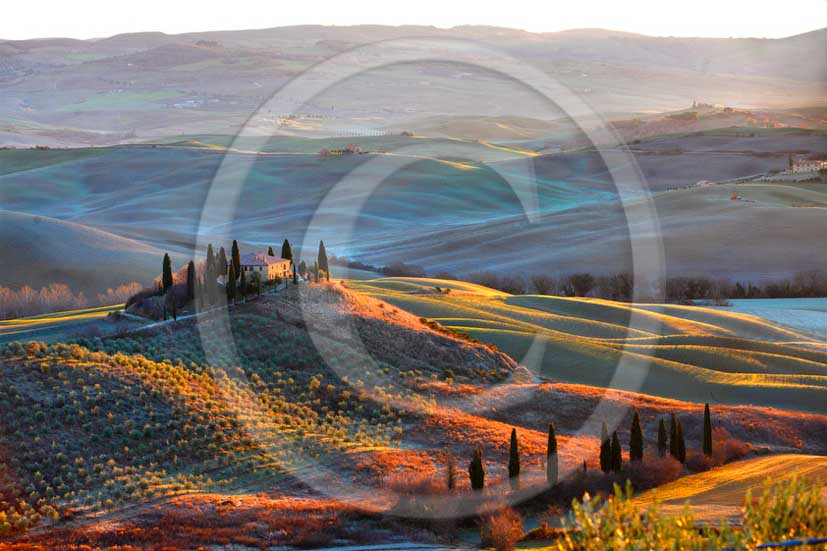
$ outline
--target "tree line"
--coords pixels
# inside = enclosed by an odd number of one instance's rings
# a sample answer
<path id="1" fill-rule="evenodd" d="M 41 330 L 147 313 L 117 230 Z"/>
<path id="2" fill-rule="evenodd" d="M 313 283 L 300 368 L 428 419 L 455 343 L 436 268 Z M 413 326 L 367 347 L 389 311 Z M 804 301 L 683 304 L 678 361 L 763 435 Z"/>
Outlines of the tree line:
<path id="1" fill-rule="evenodd" d="M 498 273 L 491 271 L 478 272 L 459 278 L 454 274 L 446 272 L 431 273 L 419 265 L 395 262 L 382 266 L 378 266 L 341 257 L 331 256 L 331 263 L 355 269 L 376 272 L 389 277 L 430 277 L 453 280 L 462 279 L 511 294 L 535 294 L 574 297 L 590 297 L 621 301 L 632 301 L 635 280 L 631 274 L 626 272 L 600 275 L 584 272 L 561 275 L 552 275 L 544 273 Z M 724 305 L 728 299 L 757 298 L 804 298 L 827 297 L 827 272 L 817 270 L 799 271 L 790 277 L 763 282 L 718 278 L 674 276 L 666 279 L 661 293 L 650 292 L 652 296 L 662 295 L 667 302 L 688 303 L 695 301 L 707 301 Z"/>
<path id="2" fill-rule="evenodd" d="M 73 292 L 70 286 L 62 283 L 52 283 L 37 289 L 25 285 L 17 289 L 13 288 L 0 286 L 0 319 L 11 319 L 61 311 L 81 309 L 93 306 L 100 306 L 116 304 L 124 302 L 143 287 L 135 281 L 112 288 L 107 288 L 105 292 L 98 293 L 95 300 L 90 301 L 82 291 L 77 293 Z"/>
<path id="3" fill-rule="evenodd" d="M 782 278 L 763 283 L 699 277 L 670 277 L 666 279 L 663 294 L 667 302 L 679 302 L 707 301 L 722 303 L 729 299 L 754 298 L 810 298 L 827 296 L 827 273 L 816 270 L 799 272 L 788 278 Z M 500 275 L 490 272 L 469 275 L 469 281 L 512 294 L 526 294 L 531 293 L 575 297 L 591 297 L 622 301 L 632 300 L 634 280 L 630 273 L 621 273 L 606 275 L 595 275 L 585 272 L 556 277 L 543 274 L 535 274 L 527 277 L 520 274 Z"/>
<path id="4" fill-rule="evenodd" d="M 687 448 L 682 424 L 673 412 L 670 417 L 668 432 L 664 418 L 659 419 L 656 448 L 658 456 L 662 458 L 668 454 L 683 465 L 687 463 Z M 601 430 L 598 458 L 600 468 L 603 473 L 620 473 L 623 467 L 623 448 L 616 430 L 610 436 L 607 425 L 604 421 Z M 559 471 L 557 437 L 554 423 L 549 423 L 546 456 L 546 479 L 549 486 L 558 484 Z M 636 409 L 632 417 L 628 448 L 630 462 L 640 462 L 644 460 L 645 441 L 643 428 L 639 414 Z M 484 461 L 482 447 L 474 449 L 467 469 L 470 485 L 473 490 L 484 490 L 487 472 Z M 512 428 L 509 444 L 508 469 L 509 482 L 513 488 L 518 488 L 521 465 L 518 436 L 516 428 Z M 713 454 L 713 432 L 711 414 L 709 404 L 705 404 L 703 421 L 702 454 L 709 459 Z M 449 489 L 455 488 L 455 468 L 452 456 L 448 463 L 447 479 Z M 587 461 L 583 460 L 583 470 L 587 471 Z"/>

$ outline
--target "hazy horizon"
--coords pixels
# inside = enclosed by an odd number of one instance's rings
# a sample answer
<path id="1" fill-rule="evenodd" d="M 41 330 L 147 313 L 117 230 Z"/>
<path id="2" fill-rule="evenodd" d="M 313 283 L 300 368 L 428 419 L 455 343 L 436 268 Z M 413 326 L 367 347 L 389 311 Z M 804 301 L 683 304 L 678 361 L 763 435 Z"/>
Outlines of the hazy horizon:
<path id="1" fill-rule="evenodd" d="M 153 0 L 142 3 L 140 9 L 126 10 L 98 0 L 88 0 L 66 5 L 56 2 L 46 6 L 51 17 L 44 21 L 42 4 L 17 6 L 15 15 L 0 23 L 0 40 L 17 40 L 55 38 L 98 39 L 120 34 L 146 32 L 177 34 L 264 29 L 310 25 L 346 27 L 365 25 L 398 26 L 426 26 L 444 29 L 466 26 L 485 26 L 521 30 L 532 33 L 551 33 L 571 30 L 598 29 L 660 37 L 725 38 L 784 38 L 822 29 L 812 22 L 827 20 L 827 3 L 810 0 L 791 1 L 783 12 L 770 5 L 756 5 L 740 1 L 722 4 L 706 0 L 694 3 L 690 9 L 679 13 L 670 5 L 656 5 L 640 0 L 618 5 L 592 0 L 561 6 L 539 6 L 519 0 L 505 13 L 496 7 L 461 1 L 447 5 L 431 0 L 419 2 L 415 13 L 390 10 L 375 0 L 364 1 L 357 9 L 334 3 L 325 4 L 280 6 L 277 12 L 266 11 L 249 0 L 238 0 L 231 11 L 207 10 L 195 2 L 187 1 L 171 4 Z M 80 12 L 95 17 L 77 17 Z"/>

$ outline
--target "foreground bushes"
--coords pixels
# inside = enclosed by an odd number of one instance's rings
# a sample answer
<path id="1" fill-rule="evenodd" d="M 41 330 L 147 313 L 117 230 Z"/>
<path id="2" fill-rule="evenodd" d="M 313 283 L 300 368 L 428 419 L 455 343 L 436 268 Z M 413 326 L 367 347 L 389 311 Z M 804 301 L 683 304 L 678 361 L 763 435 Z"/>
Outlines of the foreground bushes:
<path id="1" fill-rule="evenodd" d="M 688 506 L 680 516 L 666 516 L 660 509 L 659 502 L 644 508 L 632 501 L 632 485 L 628 482 L 624 491 L 616 484 L 614 494 L 605 501 L 590 498 L 587 493 L 581 501 L 574 500 L 571 511 L 564 521 L 565 534 L 556 542 L 558 551 L 591 551 L 597 549 L 612 551 L 635 549 L 669 549 L 679 551 L 719 551 L 725 549 L 745 551 L 761 544 L 799 538 L 817 537 L 827 535 L 827 506 L 821 497 L 821 485 L 801 478 L 796 475 L 790 481 L 773 485 L 767 481 L 761 499 L 754 500 L 747 494 L 741 530 L 724 525 L 719 528 L 697 526 Z M 827 544 L 808 549 L 827 549 Z"/>
<path id="2" fill-rule="evenodd" d="M 492 547 L 497 551 L 512 551 L 516 543 L 521 540 L 523 536 L 522 527 L 522 519 L 519 514 L 509 508 L 503 508 L 484 517 L 480 533 L 482 547 Z"/>

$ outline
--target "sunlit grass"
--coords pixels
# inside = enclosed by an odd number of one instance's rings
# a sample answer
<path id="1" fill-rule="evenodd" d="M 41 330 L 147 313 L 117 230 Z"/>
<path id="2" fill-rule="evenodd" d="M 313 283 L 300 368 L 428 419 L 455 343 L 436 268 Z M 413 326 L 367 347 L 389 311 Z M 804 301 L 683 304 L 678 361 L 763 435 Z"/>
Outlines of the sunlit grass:
<path id="1" fill-rule="evenodd" d="M 622 378 L 615 382 L 621 389 L 634 390 L 686 400 L 707 401 L 713 396 L 734 403 L 751 403 L 818 411 L 827 399 L 827 365 L 817 341 L 754 316 L 692 306 L 619 303 L 602 299 L 532 295 L 514 296 L 477 285 L 447 280 L 408 278 L 385 278 L 374 280 L 348 282 L 348 286 L 492 344 L 521 362 L 539 342 L 542 353 L 533 357 L 531 367 L 552 380 L 601 386 L 609 385 L 621 360 L 638 375 L 627 385 Z M 659 325 L 661 334 L 654 333 Z"/>
<path id="2" fill-rule="evenodd" d="M 760 497 L 763 493 L 765 480 L 770 479 L 777 482 L 787 480 L 796 474 L 815 480 L 827 481 L 827 457 L 807 455 L 775 455 L 739 461 L 701 473 L 686 476 L 653 490 L 645 492 L 634 499 L 634 503 L 639 506 L 647 506 L 657 499 L 663 503 L 665 511 L 674 513 L 682 509 L 688 500 L 691 504 L 691 508 L 699 519 L 704 520 L 727 518 L 737 520 L 748 491 L 755 497 Z"/>
<path id="3" fill-rule="evenodd" d="M 46 324 L 69 321 L 75 321 L 88 320 L 103 317 L 112 312 L 123 310 L 124 304 L 115 304 L 106 306 L 52 313 L 43 314 L 22 318 L 7 320 L 0 320 L 0 328 L 36 324 Z"/>

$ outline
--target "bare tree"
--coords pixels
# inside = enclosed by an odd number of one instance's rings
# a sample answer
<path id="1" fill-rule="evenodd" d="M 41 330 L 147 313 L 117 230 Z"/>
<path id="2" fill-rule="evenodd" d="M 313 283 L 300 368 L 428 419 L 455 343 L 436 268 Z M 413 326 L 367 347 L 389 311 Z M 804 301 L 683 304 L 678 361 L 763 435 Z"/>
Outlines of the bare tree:
<path id="1" fill-rule="evenodd" d="M 555 284 L 554 279 L 549 276 L 541 274 L 536 274 L 531 277 L 531 283 L 537 294 L 546 295 L 551 294 Z"/>

